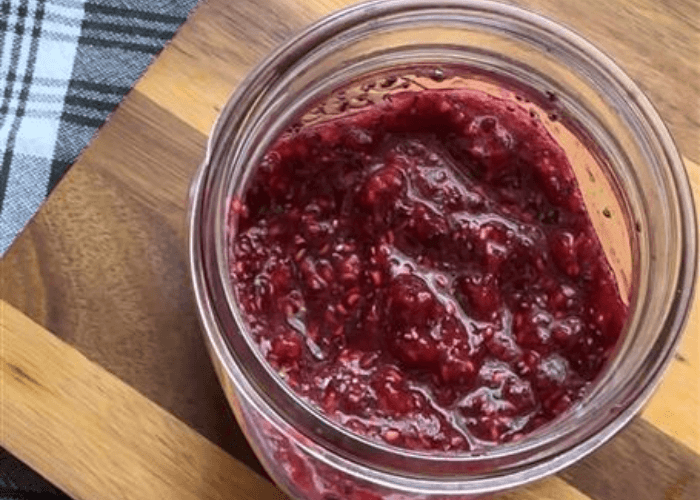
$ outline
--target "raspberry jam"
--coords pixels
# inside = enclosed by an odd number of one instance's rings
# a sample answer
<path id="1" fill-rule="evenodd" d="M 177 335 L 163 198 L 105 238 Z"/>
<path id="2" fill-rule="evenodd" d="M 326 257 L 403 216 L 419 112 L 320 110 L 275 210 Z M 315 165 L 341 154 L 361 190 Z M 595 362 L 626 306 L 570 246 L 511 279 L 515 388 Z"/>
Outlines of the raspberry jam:
<path id="1" fill-rule="evenodd" d="M 245 321 L 266 359 L 291 388 L 331 418 L 356 433 L 400 447 L 421 450 L 463 451 L 517 439 L 559 416 L 579 400 L 602 369 L 617 343 L 628 312 L 587 212 L 574 173 L 564 151 L 527 108 L 475 89 L 402 90 L 362 109 L 312 125 L 291 128 L 273 144 L 251 178 L 243 196 L 231 202 L 231 278 Z"/>

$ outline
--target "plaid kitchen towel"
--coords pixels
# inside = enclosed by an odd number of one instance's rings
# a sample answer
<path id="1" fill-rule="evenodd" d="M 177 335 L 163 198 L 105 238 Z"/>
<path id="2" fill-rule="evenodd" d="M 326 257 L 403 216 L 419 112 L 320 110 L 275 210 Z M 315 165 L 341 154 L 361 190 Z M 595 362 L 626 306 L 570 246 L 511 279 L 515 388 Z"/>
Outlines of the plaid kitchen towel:
<path id="1" fill-rule="evenodd" d="M 184 21 L 198 0 L 2 0 L 0 4 L 0 210 L 0 256 L 4 252 L 66 170 L 151 61 Z M 18 461 L 0 449 L 0 500 L 54 498 L 66 498 Z"/>
<path id="2" fill-rule="evenodd" d="M 1 256 L 69 166 L 158 52 L 184 21 L 198 0 L 3 0 L 0 5 L 0 85 L 4 85 L 0 105 L 0 254 Z"/>

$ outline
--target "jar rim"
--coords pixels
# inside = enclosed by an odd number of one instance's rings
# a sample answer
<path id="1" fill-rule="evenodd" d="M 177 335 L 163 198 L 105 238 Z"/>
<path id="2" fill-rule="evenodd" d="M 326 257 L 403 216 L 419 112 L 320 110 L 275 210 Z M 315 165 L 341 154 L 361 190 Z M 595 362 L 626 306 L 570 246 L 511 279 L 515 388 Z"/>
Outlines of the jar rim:
<path id="1" fill-rule="evenodd" d="M 678 196 L 682 237 L 685 243 L 679 269 L 677 291 L 664 328 L 671 332 L 655 372 L 647 375 L 647 382 L 622 406 L 609 415 L 601 415 L 595 429 L 576 443 L 560 442 L 556 448 L 550 447 L 553 437 L 545 435 L 537 443 L 527 438 L 523 442 L 497 446 L 486 455 L 462 454 L 428 454 L 389 446 L 369 440 L 342 428 L 324 416 L 312 420 L 314 425 L 329 426 L 321 439 L 333 442 L 343 441 L 348 449 L 366 448 L 375 453 L 390 454 L 424 463 L 441 463 L 447 461 L 463 464 L 488 461 L 495 463 L 507 456 L 521 455 L 537 449 L 544 454 L 524 468 L 518 467 L 506 471 L 512 486 L 535 480 L 563 468 L 596 449 L 621 429 L 638 411 L 651 394 L 670 360 L 683 328 L 691 303 L 697 269 L 697 251 L 695 212 L 688 180 L 679 154 L 663 122 L 649 101 L 633 81 L 607 56 L 576 33 L 544 17 L 521 8 L 487 0 L 370 0 L 335 12 L 315 23 L 272 53 L 253 70 L 232 95 L 213 126 L 207 145 L 206 156 L 191 186 L 189 213 L 189 264 L 201 321 L 211 355 L 222 361 L 225 376 L 260 405 L 270 405 L 244 367 L 238 366 L 233 352 L 222 331 L 222 311 L 233 307 L 233 322 L 240 331 L 245 331 L 245 325 L 230 302 L 232 292 L 224 293 L 230 303 L 224 303 L 211 296 L 210 288 L 216 280 L 225 291 L 229 268 L 224 264 L 226 240 L 220 233 L 216 244 L 218 275 L 212 275 L 203 263 L 207 249 L 203 247 L 202 218 L 205 211 L 219 209 L 223 194 L 209 206 L 204 193 L 211 179 L 212 161 L 231 138 L 231 117 L 244 118 L 246 96 L 259 80 L 270 77 L 271 68 L 280 68 L 280 75 L 293 64 L 295 58 L 317 45 L 325 43 L 354 26 L 398 13 L 424 13 L 428 11 L 436 15 L 447 10 L 477 12 L 507 20 L 514 20 L 544 31 L 569 50 L 581 52 L 597 65 L 596 70 L 605 72 L 629 93 L 629 104 L 639 111 L 661 144 Z M 469 491 L 484 492 L 502 488 L 499 477 L 466 474 L 456 479 Z M 273 377 L 280 390 L 286 391 L 292 400 L 310 408 L 303 400 L 287 387 L 279 377 Z M 282 421 L 292 424 L 285 415 L 278 415 Z M 337 458 L 326 455 L 321 459 L 333 461 Z M 376 476 L 378 481 L 383 477 L 381 470 Z M 337 457 L 338 463 L 346 461 L 343 457 Z M 221 214 L 213 219 L 221 222 Z"/>

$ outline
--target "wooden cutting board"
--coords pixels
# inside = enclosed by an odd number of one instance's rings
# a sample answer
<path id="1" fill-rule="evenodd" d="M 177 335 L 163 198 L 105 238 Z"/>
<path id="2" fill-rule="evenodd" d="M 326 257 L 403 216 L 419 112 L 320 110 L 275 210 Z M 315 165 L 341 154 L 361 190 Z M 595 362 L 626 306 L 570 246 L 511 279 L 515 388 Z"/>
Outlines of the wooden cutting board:
<path id="1" fill-rule="evenodd" d="M 189 179 L 202 157 L 207 134 L 218 111 L 245 74 L 270 49 L 326 13 L 347 3 L 343 0 L 208 0 L 198 7 L 87 148 L 0 263 L 0 444 L 77 499 L 282 499 L 281 493 L 259 474 L 260 468 L 231 416 L 206 354 L 187 278 L 184 217 Z M 659 390 L 641 416 L 595 454 L 557 476 L 500 497 L 506 499 L 698 500 L 700 491 L 700 302 L 697 298 L 679 350 Z M 610 54 L 649 95 L 668 124 L 684 156 L 696 197 L 700 197 L 700 4 L 695 0 L 611 0 L 594 4 L 572 0 L 525 0 L 517 2 L 570 26 Z"/>

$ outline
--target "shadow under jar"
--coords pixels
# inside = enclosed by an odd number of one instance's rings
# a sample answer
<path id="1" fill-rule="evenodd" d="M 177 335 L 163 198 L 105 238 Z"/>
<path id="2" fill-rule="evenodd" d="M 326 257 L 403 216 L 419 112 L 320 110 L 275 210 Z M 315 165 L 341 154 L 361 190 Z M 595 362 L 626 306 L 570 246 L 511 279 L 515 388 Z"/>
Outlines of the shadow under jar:
<path id="1" fill-rule="evenodd" d="M 198 306 L 212 360 L 237 419 L 270 476 L 294 499 L 391 499 L 474 498 L 537 480 L 581 459 L 612 437 L 642 408 L 668 364 L 687 317 L 696 271 L 696 228 L 692 198 L 682 163 L 664 124 L 637 86 L 603 54 L 573 33 L 548 20 L 518 8 L 490 2 L 388 1 L 359 4 L 324 18 L 269 56 L 249 75 L 223 109 L 210 137 L 207 157 L 192 183 L 189 216 L 190 267 Z M 274 145 L 312 131 L 330 130 L 376 114 L 375 110 L 396 108 L 394 101 L 413 96 L 482 96 L 502 111 L 525 117 L 566 154 L 593 229 L 607 261 L 626 320 L 605 355 L 609 357 L 560 412 L 550 412 L 552 420 L 490 434 L 467 422 L 455 422 L 466 442 L 432 448 L 395 441 L 400 432 L 387 423 L 378 434 L 351 431 L 345 412 L 329 413 L 322 402 L 295 388 L 279 363 L 270 363 L 274 335 L 252 331 L 250 315 L 234 286 L 237 253 L 233 251 L 239 228 L 244 226 L 250 188 Z M 481 358 L 468 391 L 474 392 L 486 366 L 497 376 L 505 367 L 487 354 Z M 296 329 L 305 343 L 286 346 L 324 359 L 303 324 Z M 463 328 L 476 329 L 487 318 L 466 314 Z M 508 312 L 501 328 L 512 338 L 517 318 Z M 533 214 L 544 225 L 554 216 L 549 204 L 547 209 Z M 360 361 L 338 357 L 335 362 L 347 367 Z M 420 136 L 416 148 L 430 146 L 431 139 Z M 290 325 L 300 320 L 297 309 L 289 312 Z M 454 309 L 442 308 L 450 314 L 465 308 L 457 299 Z M 423 374 L 425 366 L 408 366 L 407 370 Z M 501 122 L 481 124 L 488 133 Z M 414 258 L 407 266 L 422 267 Z M 489 173 L 475 173 L 480 182 Z M 470 281 L 463 296 L 469 297 Z"/>

